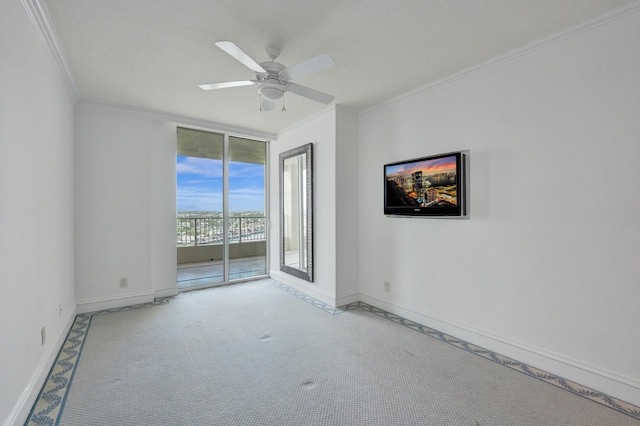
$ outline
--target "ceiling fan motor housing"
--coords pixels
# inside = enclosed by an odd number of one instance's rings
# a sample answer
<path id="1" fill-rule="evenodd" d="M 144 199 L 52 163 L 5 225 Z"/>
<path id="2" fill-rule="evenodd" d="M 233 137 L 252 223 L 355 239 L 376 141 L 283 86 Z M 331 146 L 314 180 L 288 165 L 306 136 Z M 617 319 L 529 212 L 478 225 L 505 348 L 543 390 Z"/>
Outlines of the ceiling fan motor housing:
<path id="1" fill-rule="evenodd" d="M 280 71 L 286 68 L 284 65 L 273 61 L 268 61 L 260 64 L 268 74 L 261 79 L 259 75 L 258 78 L 260 82 L 258 84 L 258 91 L 266 100 L 275 101 L 281 99 L 286 91 L 286 81 L 281 80 L 279 76 Z"/>

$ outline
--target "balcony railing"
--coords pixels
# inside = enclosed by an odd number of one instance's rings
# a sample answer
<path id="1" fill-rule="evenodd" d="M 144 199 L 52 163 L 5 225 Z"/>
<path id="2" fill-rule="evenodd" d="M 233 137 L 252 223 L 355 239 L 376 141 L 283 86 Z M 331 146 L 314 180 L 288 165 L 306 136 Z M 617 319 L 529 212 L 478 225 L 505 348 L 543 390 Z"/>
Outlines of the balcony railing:
<path id="1" fill-rule="evenodd" d="M 222 217 L 199 217 L 189 216 L 189 217 L 177 217 L 177 246 L 195 246 L 217 244 L 222 244 L 224 238 Z M 265 229 L 266 217 L 247 216 L 243 217 L 229 217 L 229 243 L 235 243 L 262 240 L 266 239 Z"/>

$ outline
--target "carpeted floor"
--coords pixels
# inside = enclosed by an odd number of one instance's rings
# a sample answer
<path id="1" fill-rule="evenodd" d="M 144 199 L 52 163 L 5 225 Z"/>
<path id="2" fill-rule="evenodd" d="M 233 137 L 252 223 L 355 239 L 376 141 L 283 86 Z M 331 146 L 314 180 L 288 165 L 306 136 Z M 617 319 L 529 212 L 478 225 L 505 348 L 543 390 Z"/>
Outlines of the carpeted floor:
<path id="1" fill-rule="evenodd" d="M 358 303 L 336 310 L 272 280 L 268 279 L 182 294 L 176 298 L 135 309 L 119 309 L 78 317 L 27 424 L 92 425 L 415 425 L 594 425 L 640 426 L 640 409 L 570 383 L 568 387 L 584 397 L 560 388 L 566 383 L 559 379 L 536 370 L 364 304 Z"/>

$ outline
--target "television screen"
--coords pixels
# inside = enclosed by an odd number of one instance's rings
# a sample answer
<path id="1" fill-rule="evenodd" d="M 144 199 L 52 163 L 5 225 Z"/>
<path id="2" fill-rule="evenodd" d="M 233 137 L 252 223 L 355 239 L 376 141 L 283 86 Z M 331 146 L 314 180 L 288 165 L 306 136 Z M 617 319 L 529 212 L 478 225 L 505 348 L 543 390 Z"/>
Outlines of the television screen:
<path id="1" fill-rule="evenodd" d="M 464 203 L 464 155 L 461 151 L 392 163 L 384 165 L 384 214 L 389 215 L 430 216 L 465 216 Z"/>

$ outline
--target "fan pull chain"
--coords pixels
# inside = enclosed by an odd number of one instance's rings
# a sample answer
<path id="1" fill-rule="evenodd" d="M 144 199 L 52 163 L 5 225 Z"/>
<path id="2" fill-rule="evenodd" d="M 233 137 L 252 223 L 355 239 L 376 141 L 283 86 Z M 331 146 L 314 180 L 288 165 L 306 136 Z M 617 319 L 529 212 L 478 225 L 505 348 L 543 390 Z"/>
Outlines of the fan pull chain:
<path id="1" fill-rule="evenodd" d="M 283 106 L 281 111 L 284 112 L 286 112 L 285 103 L 285 96 L 286 92 L 283 92 Z"/>

